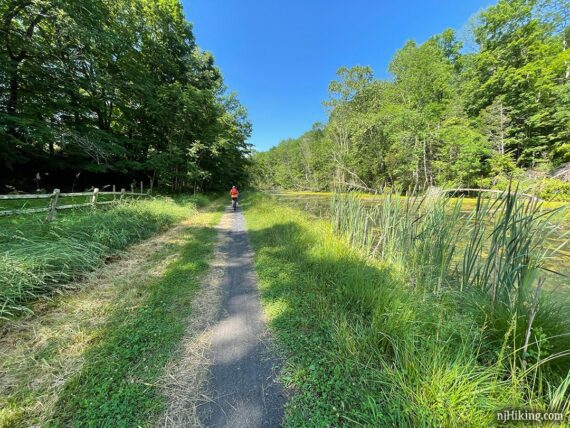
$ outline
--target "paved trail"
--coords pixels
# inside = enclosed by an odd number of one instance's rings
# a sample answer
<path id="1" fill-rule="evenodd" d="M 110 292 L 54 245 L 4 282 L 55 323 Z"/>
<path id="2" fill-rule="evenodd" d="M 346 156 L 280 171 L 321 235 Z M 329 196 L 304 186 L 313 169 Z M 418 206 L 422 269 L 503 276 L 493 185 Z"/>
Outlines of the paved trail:
<path id="1" fill-rule="evenodd" d="M 233 212 L 229 208 L 225 213 L 221 223 L 221 232 L 224 237 L 220 242 L 220 251 L 226 259 L 221 285 L 221 302 L 219 311 L 211 332 L 210 367 L 206 393 L 211 399 L 199 407 L 198 414 L 203 425 L 213 427 L 279 427 L 283 416 L 284 397 L 280 386 L 275 379 L 275 368 L 277 361 L 271 357 L 266 347 L 267 332 L 259 297 L 253 265 L 253 256 L 248 240 L 244 217 L 241 211 Z"/>

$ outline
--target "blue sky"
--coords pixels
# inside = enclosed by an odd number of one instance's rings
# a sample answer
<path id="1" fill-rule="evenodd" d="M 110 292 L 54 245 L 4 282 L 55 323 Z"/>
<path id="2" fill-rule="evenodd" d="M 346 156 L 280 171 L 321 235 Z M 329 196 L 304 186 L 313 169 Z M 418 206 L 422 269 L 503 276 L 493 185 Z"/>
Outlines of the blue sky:
<path id="1" fill-rule="evenodd" d="M 284 139 L 298 136 L 309 129 L 314 122 L 327 120 L 322 103 L 327 97 L 327 88 L 339 66 L 371 65 L 377 77 L 388 77 L 387 67 L 392 56 L 409 38 L 421 42 L 447 28 L 462 29 L 476 12 L 494 2 L 490 0 L 433 0 L 429 1 L 345 0 L 182 0 L 186 17 L 193 25 L 197 42 L 202 49 L 212 52 L 230 90 L 237 92 L 240 100 L 246 107 L 253 125 L 253 134 L 250 142 L 260 151 L 266 150 Z"/>

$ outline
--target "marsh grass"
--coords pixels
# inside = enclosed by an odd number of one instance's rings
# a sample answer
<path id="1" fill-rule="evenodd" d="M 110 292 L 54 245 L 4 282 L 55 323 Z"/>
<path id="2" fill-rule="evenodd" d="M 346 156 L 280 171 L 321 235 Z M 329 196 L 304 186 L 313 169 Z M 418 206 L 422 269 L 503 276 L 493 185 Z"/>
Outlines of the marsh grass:
<path id="1" fill-rule="evenodd" d="M 381 195 L 383 204 L 369 211 L 350 195 L 335 195 L 331 207 L 332 223 L 316 219 L 262 196 L 251 198 L 245 211 L 254 248 L 263 301 L 273 330 L 288 350 L 288 363 L 282 379 L 296 391 L 288 406 L 286 426 L 490 426 L 496 423 L 495 411 L 506 408 L 556 409 L 569 411 L 568 349 L 567 307 L 539 291 L 539 277 L 523 275 L 532 259 L 533 272 L 540 271 L 545 254 L 537 251 L 548 227 L 549 215 L 524 205 L 507 208 L 506 204 L 519 204 L 514 200 L 481 201 L 480 212 L 472 214 L 467 223 L 459 214 L 457 203 L 437 194 L 406 198 L 390 193 Z M 498 258 L 496 276 L 504 275 L 503 284 L 507 284 L 507 271 L 533 292 L 519 293 L 518 283 L 493 295 L 491 286 L 464 279 L 462 260 L 468 250 L 476 260 L 471 272 L 485 272 L 490 257 Z M 477 252 L 457 240 L 459 234 L 476 236 Z M 526 237 L 516 235 L 530 229 L 535 231 L 531 246 Z M 511 239 L 492 241 L 503 230 Z M 519 296 L 525 300 L 511 305 Z M 365 230 L 373 237 L 361 236 Z M 505 253 L 517 249 L 521 254 Z"/>
<path id="2" fill-rule="evenodd" d="M 147 238 L 186 217 L 208 201 L 205 197 L 181 199 L 162 198 L 125 202 L 109 208 L 76 210 L 60 214 L 55 222 L 46 223 L 43 215 L 23 216 L 1 219 L 0 226 L 0 318 L 7 318 L 31 310 L 28 303 L 40 297 L 46 297 L 62 291 L 74 280 L 99 266 L 129 245 Z"/>
<path id="3" fill-rule="evenodd" d="M 442 194 L 434 193 L 422 197 L 414 195 L 403 197 L 392 191 L 386 191 L 381 194 L 381 202 L 370 208 L 365 206 L 358 197 L 350 194 L 335 194 L 331 201 L 331 210 L 336 232 L 348 235 L 350 243 L 362 249 L 369 255 L 381 258 L 401 267 L 407 272 L 411 284 L 416 287 L 430 288 L 435 292 L 439 291 L 447 279 L 463 226 L 461 219 L 461 200 L 451 200 Z"/>
<path id="4" fill-rule="evenodd" d="M 473 318 L 485 329 L 486 342 L 481 345 L 481 358 L 497 361 L 494 356 L 507 350 L 510 354 L 509 361 L 513 376 L 522 375 L 531 380 L 533 391 L 542 390 L 543 367 L 555 368 L 563 375 L 568 372 L 570 344 L 570 326 L 564 312 L 565 305 L 543 294 L 545 264 L 565 244 L 568 234 L 561 231 L 556 219 L 560 217 L 560 209 L 545 209 L 539 201 L 520 198 L 516 189 L 509 189 L 497 198 L 479 198 L 474 210 L 465 218 L 460 214 L 461 200 L 453 201 L 447 196 L 433 192 L 421 196 L 409 195 L 403 198 L 393 192 L 384 192 L 380 206 L 367 210 L 358 199 L 350 195 L 335 195 L 332 201 L 333 221 L 337 232 L 347 235 L 351 244 L 357 246 L 368 254 L 392 262 L 400 271 L 404 272 L 411 287 L 420 289 L 436 298 L 443 292 L 457 295 L 461 305 L 471 309 Z M 558 247 L 547 246 L 547 242 L 555 237 L 562 242 Z M 460 235 L 468 236 L 460 245 Z"/>

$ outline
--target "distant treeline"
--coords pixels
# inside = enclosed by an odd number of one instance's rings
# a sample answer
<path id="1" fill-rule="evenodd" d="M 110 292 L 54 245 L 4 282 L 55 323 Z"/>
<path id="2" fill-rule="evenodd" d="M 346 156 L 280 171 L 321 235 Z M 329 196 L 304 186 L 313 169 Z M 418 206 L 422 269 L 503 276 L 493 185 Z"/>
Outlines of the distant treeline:
<path id="1" fill-rule="evenodd" d="M 227 92 L 211 55 L 200 50 L 196 44 L 190 24 L 186 21 L 179 0 L 3 0 L 0 4 L 0 193 L 7 191 L 6 184 L 18 188 L 43 187 L 80 188 L 94 185 L 115 184 L 127 187 L 132 181 L 158 184 L 173 191 L 194 188 L 211 189 L 243 181 L 249 148 L 246 141 L 251 131 L 246 112 L 234 95 Z"/>
<path id="2" fill-rule="evenodd" d="M 267 152 L 255 154 L 254 172 L 258 186 L 321 190 L 337 185 L 355 188 L 377 188 L 384 185 L 421 188 L 433 185 L 498 186 L 513 177 L 523 179 L 531 169 L 534 176 L 546 175 L 553 168 L 570 160 L 570 32 L 569 21 L 570 3 L 566 0 L 503 0 L 480 13 L 474 18 L 467 44 L 459 41 L 453 30 L 447 30 L 420 44 L 410 40 L 394 56 L 389 66 L 392 80 L 375 80 L 369 67 L 339 68 L 338 78 L 329 85 L 330 98 L 325 103 L 329 113 L 328 124 L 318 124 L 299 138 L 286 140 Z M 556 186 L 567 186 L 560 181 Z"/>

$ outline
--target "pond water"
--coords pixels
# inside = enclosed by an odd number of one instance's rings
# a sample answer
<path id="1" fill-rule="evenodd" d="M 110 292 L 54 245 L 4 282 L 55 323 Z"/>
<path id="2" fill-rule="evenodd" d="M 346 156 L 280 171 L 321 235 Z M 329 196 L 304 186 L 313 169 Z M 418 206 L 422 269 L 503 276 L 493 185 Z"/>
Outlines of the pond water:
<path id="1" fill-rule="evenodd" d="M 544 271 L 544 275 L 546 279 L 545 286 L 547 289 L 558 292 L 570 298 L 570 241 L 567 239 L 570 228 L 570 209 L 565 209 L 557 218 L 561 228 L 560 238 L 550 239 L 547 244 L 552 248 L 556 248 L 562 246 L 555 257 L 547 261 L 546 268 L 555 272 L 559 273 L 559 275 Z M 330 205 L 331 193 L 297 192 L 283 192 L 273 194 L 279 201 L 292 207 L 297 208 L 309 213 L 314 216 L 321 218 L 330 219 Z M 476 206 L 477 198 L 461 198 L 461 212 L 467 216 Z M 361 199 L 365 205 L 374 206 L 381 203 L 381 198 L 373 195 L 360 195 Z M 562 203 L 546 203 L 546 208 L 552 209 L 564 206 Z"/>

